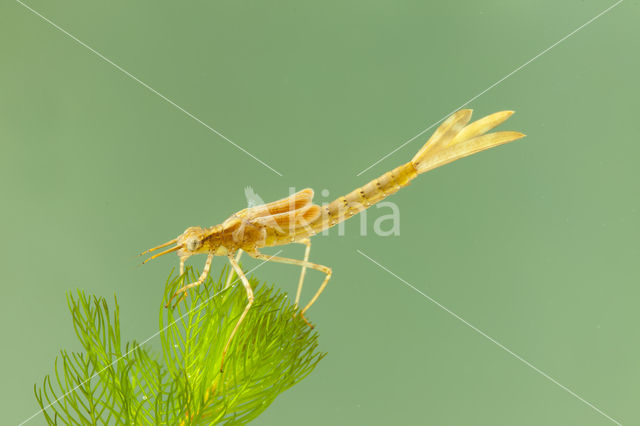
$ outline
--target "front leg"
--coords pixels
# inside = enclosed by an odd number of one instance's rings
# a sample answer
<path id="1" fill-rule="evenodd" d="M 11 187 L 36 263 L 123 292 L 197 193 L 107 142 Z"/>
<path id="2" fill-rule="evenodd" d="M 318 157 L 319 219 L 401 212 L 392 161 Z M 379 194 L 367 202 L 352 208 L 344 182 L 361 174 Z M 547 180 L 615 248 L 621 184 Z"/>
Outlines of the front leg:
<path id="1" fill-rule="evenodd" d="M 175 297 L 182 294 L 181 298 L 176 302 L 176 305 L 180 303 L 186 296 L 186 291 L 191 288 L 199 285 L 203 283 L 206 279 L 209 273 L 212 262 L 214 256 L 214 252 L 209 252 L 205 265 L 201 274 L 197 281 L 193 283 L 187 285 L 183 287 L 176 291 L 170 299 L 165 306 L 165 308 L 168 308 Z M 183 270 L 183 261 L 181 261 L 181 270 Z"/>
<path id="2" fill-rule="evenodd" d="M 184 268 L 185 262 L 188 257 L 189 256 L 183 256 L 181 257 L 180 258 L 180 263 L 179 267 L 180 275 L 181 277 L 184 273 Z"/>

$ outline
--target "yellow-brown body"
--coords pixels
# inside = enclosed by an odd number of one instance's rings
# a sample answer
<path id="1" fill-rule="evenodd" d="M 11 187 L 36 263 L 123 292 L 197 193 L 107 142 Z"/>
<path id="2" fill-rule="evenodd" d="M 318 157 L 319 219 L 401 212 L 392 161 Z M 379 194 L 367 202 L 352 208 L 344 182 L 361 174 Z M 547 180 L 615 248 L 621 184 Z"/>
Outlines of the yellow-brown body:
<path id="1" fill-rule="evenodd" d="M 260 248 L 306 241 L 312 236 L 357 214 L 406 186 L 420 174 L 447 163 L 497 145 L 521 138 L 524 134 L 508 131 L 485 133 L 511 116 L 512 111 L 503 111 L 485 117 L 470 124 L 471 110 L 461 110 L 450 117 L 442 124 L 412 160 L 392 170 L 322 207 L 312 203 L 313 190 L 307 188 L 287 198 L 263 205 L 244 209 L 232 215 L 221 224 L 209 228 L 191 227 L 175 239 L 151 250 L 176 243 L 175 247 L 153 257 L 175 250 L 182 259 L 195 254 L 210 253 L 217 255 L 229 255 L 241 250 L 254 253 Z"/>
<path id="2" fill-rule="evenodd" d="M 167 253 L 176 251 L 180 258 L 180 272 L 183 276 L 185 259 L 196 254 L 207 254 L 207 261 L 198 280 L 179 289 L 174 295 L 182 294 L 181 298 L 185 296 L 188 289 L 201 284 L 207 277 L 214 256 L 227 256 L 233 269 L 239 276 L 247 292 L 248 303 L 232 332 L 223 350 L 221 369 L 228 348 L 239 326 L 253 303 L 253 293 L 250 283 L 238 263 L 240 254 L 244 251 L 256 259 L 295 265 L 302 268 L 295 301 L 298 305 L 306 268 L 315 269 L 325 274 L 325 278 L 314 296 L 299 313 L 304 320 L 304 313 L 317 299 L 333 273 L 329 267 L 309 262 L 310 237 L 355 215 L 406 186 L 418 175 L 458 159 L 492 147 L 518 139 L 525 136 L 518 132 L 506 131 L 486 133 L 506 120 L 513 111 L 504 111 L 492 114 L 469 124 L 472 110 L 459 110 L 443 122 L 426 143 L 410 161 L 322 207 L 312 203 L 313 193 L 312 189 L 305 189 L 284 199 L 242 210 L 232 215 L 221 224 L 209 228 L 195 227 L 187 228 L 180 236 L 166 243 L 148 250 L 144 254 L 175 244 L 174 246 L 149 258 L 145 262 Z M 259 252 L 262 247 L 285 245 L 291 243 L 301 243 L 306 245 L 304 260 L 270 256 Z M 226 286 L 231 284 L 231 273 Z"/>
<path id="3" fill-rule="evenodd" d="M 213 252 L 217 255 L 225 255 L 241 250 L 253 252 L 263 247 L 278 246 L 302 241 L 355 215 L 396 192 L 401 188 L 407 186 L 418 174 L 413 164 L 409 162 L 389 172 L 320 208 L 308 209 L 306 214 L 297 216 L 288 212 L 296 211 L 295 205 L 301 198 L 310 201 L 313 195 L 312 189 L 306 189 L 285 199 L 275 202 L 283 206 L 291 204 L 293 209 L 284 213 L 274 213 L 274 208 L 268 208 L 270 220 L 257 220 L 248 216 L 247 209 L 234 214 L 221 224 L 206 228 L 193 227 L 185 232 L 185 240 L 192 236 L 201 239 L 202 245 L 192 254 Z"/>

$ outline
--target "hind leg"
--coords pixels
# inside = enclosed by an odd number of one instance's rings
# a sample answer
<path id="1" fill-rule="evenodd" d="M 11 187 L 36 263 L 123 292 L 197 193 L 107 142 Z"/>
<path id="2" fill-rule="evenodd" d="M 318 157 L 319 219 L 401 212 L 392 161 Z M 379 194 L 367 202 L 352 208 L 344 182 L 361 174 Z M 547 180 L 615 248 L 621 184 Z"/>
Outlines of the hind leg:
<path id="1" fill-rule="evenodd" d="M 326 266 L 313 263 L 306 261 L 295 259 L 271 256 L 255 251 L 253 252 L 248 252 L 249 255 L 257 259 L 270 261 L 287 264 L 296 265 L 301 267 L 305 267 L 317 270 L 326 274 L 325 278 L 317 292 L 311 300 L 300 312 L 300 314 L 303 319 L 309 326 L 313 327 L 306 318 L 304 314 L 315 302 L 326 286 L 332 274 L 332 269 Z"/>
<path id="2" fill-rule="evenodd" d="M 295 307 L 297 308 L 298 306 L 306 271 L 307 266 L 302 266 L 301 272 L 297 289 L 295 301 Z M 304 262 L 308 262 L 309 256 L 310 254 L 311 242 L 309 239 L 306 239 L 299 241 L 302 244 L 306 245 L 304 257 Z"/>

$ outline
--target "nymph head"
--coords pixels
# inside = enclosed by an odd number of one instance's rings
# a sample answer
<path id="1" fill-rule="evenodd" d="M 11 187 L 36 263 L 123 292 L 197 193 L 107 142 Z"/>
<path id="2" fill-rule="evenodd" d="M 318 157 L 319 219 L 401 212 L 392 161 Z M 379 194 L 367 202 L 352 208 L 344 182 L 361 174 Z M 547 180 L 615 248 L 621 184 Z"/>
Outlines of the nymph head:
<path id="1" fill-rule="evenodd" d="M 201 227 L 188 227 L 176 240 L 176 246 L 179 247 L 178 254 L 181 257 L 186 257 L 201 252 L 205 235 L 205 230 Z"/>
<path id="2" fill-rule="evenodd" d="M 176 251 L 181 258 L 185 258 L 195 254 L 202 253 L 207 250 L 202 246 L 206 235 L 205 229 L 196 226 L 187 228 L 180 236 L 163 244 L 145 251 L 140 255 L 145 255 L 161 248 L 173 245 L 175 246 L 156 254 L 147 259 L 142 263 L 145 263 L 162 255 Z"/>

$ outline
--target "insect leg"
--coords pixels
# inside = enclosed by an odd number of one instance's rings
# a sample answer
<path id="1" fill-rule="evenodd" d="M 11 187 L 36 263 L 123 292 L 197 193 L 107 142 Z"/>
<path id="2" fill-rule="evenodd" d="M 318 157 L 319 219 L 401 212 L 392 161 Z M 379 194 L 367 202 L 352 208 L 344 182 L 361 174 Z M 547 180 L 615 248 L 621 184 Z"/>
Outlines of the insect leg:
<path id="1" fill-rule="evenodd" d="M 191 256 L 189 255 L 184 255 L 180 257 L 180 268 L 179 266 L 180 275 L 182 278 L 182 282 L 184 282 L 185 276 L 184 277 L 185 261 Z"/>
<path id="2" fill-rule="evenodd" d="M 303 319 L 309 326 L 313 327 L 306 318 L 304 314 L 317 299 L 326 286 L 332 274 L 332 269 L 326 266 L 313 263 L 306 261 L 295 259 L 272 256 L 265 255 L 257 251 L 252 252 L 248 252 L 249 255 L 257 259 L 271 261 L 279 263 L 290 264 L 317 270 L 326 274 L 325 278 L 320 287 L 312 299 L 300 312 L 300 314 Z"/>
<path id="3" fill-rule="evenodd" d="M 187 258 L 188 257 L 181 257 L 180 260 L 180 275 L 182 276 L 184 273 L 184 265 Z"/>
<path id="4" fill-rule="evenodd" d="M 295 305 L 296 309 L 298 306 L 301 293 L 305 276 L 306 270 L 306 266 L 303 266 L 301 270 L 295 301 Z M 307 238 L 298 242 L 302 243 L 302 244 L 306 245 L 304 258 L 304 262 L 308 262 L 310 253 L 311 243 L 310 239 Z"/>
<path id="5" fill-rule="evenodd" d="M 187 285 L 177 290 L 170 299 L 164 307 L 169 307 L 173 299 L 180 294 L 183 293 L 181 297 L 176 304 L 181 302 L 186 296 L 186 291 L 191 288 L 199 285 L 203 283 L 207 277 L 211 266 L 214 255 L 214 253 L 210 252 L 207 258 L 205 265 L 201 274 L 197 281 L 193 283 Z"/>
<path id="6" fill-rule="evenodd" d="M 232 267 L 232 269 L 229 273 L 224 289 L 227 289 L 231 284 L 234 274 L 235 271 Z M 235 259 L 235 262 L 238 263 L 240 259 L 242 254 L 242 250 L 240 249 L 238 249 L 237 255 Z"/>
<path id="7" fill-rule="evenodd" d="M 221 373 L 223 370 L 224 359 L 232 340 L 240 325 L 244 319 L 250 308 L 253 303 L 254 299 L 253 291 L 249 282 L 246 276 L 232 255 L 228 255 L 229 262 L 240 278 L 245 288 L 247 295 L 248 302 L 243 312 L 237 322 L 229 338 L 226 343 L 222 353 L 222 357 L 220 369 Z"/>

